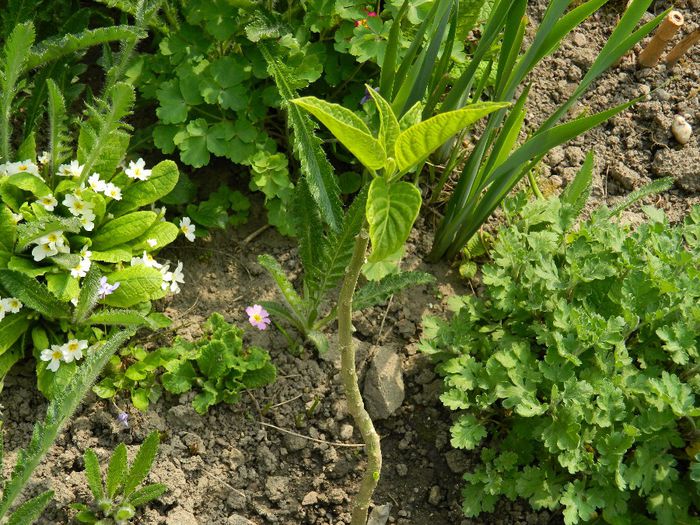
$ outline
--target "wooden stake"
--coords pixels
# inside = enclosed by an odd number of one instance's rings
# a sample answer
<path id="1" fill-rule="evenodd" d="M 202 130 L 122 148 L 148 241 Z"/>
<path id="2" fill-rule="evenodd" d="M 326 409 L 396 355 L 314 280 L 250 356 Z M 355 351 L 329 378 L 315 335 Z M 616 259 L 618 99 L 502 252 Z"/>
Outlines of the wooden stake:
<path id="1" fill-rule="evenodd" d="M 684 22 L 683 14 L 678 11 L 672 10 L 659 26 L 655 34 L 644 50 L 640 54 L 638 58 L 638 63 L 643 67 L 654 67 L 659 61 L 660 57 L 668 43 L 673 38 Z"/>
<path id="2" fill-rule="evenodd" d="M 700 40 L 700 27 L 687 36 L 672 49 L 667 56 L 666 61 L 669 66 L 673 66 L 686 52 Z"/>

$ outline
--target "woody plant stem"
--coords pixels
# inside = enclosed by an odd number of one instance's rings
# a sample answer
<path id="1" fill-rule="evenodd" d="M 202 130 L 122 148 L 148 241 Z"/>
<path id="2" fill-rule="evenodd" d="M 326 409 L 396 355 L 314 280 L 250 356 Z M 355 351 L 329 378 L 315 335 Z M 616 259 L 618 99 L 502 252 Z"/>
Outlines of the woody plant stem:
<path id="1" fill-rule="evenodd" d="M 367 457 L 367 468 L 362 479 L 359 491 L 353 503 L 351 525 L 366 525 L 369 506 L 380 476 L 382 461 L 380 438 L 366 409 L 360 392 L 355 364 L 355 349 L 352 343 L 352 302 L 359 275 L 364 261 L 369 239 L 366 231 L 362 229 L 356 238 L 351 261 L 346 271 L 339 295 L 338 306 L 338 343 L 341 356 L 341 374 L 349 411 L 362 435 Z"/>

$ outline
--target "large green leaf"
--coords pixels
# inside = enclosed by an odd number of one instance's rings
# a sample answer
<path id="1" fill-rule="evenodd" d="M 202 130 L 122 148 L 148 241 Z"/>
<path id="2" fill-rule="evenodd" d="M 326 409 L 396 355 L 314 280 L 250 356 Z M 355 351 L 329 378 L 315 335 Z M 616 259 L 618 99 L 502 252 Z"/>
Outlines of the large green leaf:
<path id="1" fill-rule="evenodd" d="M 57 298 L 61 301 L 67 302 L 78 297 L 80 290 L 78 279 L 73 277 L 67 271 L 62 273 L 54 274 L 50 274 L 46 276 L 49 291 Z"/>
<path id="2" fill-rule="evenodd" d="M 378 177 L 373 180 L 370 186 L 366 208 L 366 212 L 372 246 L 372 252 L 368 260 L 372 262 L 381 261 L 395 252 L 404 244 L 408 237 L 414 222 L 420 210 L 422 200 L 420 192 L 414 185 L 407 182 L 400 182 L 388 183 L 385 179 Z"/>
<path id="3" fill-rule="evenodd" d="M 139 253 L 144 250 L 148 252 L 158 250 L 171 243 L 176 239 L 180 229 L 176 225 L 166 221 L 157 221 L 144 233 L 132 242 L 131 248 L 135 253 Z M 155 240 L 155 246 L 148 242 Z"/>
<path id="4" fill-rule="evenodd" d="M 7 206 L 2 205 L 0 208 L 0 250 L 11 253 L 13 251 L 16 238 L 16 224 L 11 211 Z"/>
<path id="5" fill-rule="evenodd" d="M 42 197 L 50 194 L 51 192 L 50 188 L 39 178 L 29 173 L 16 173 L 18 174 L 10 175 L 2 180 L 2 184 L 11 185 L 23 190 L 31 193 L 36 197 Z"/>
<path id="6" fill-rule="evenodd" d="M 24 309 L 18 313 L 6 315 L 0 322 L 0 355 L 2 355 L 10 349 L 15 343 L 27 330 L 32 322 L 28 318 L 29 314 L 28 310 Z"/>
<path id="7" fill-rule="evenodd" d="M 21 301 L 27 307 L 35 310 L 44 317 L 61 319 L 69 316 L 69 309 L 62 303 L 55 298 L 44 285 L 38 282 L 33 278 L 17 271 L 9 270 L 0 270 L 0 282 L 7 292 Z"/>
<path id="8" fill-rule="evenodd" d="M 312 97 L 303 97 L 293 100 L 292 102 L 310 113 L 326 126 L 333 135 L 364 165 L 373 172 L 384 167 L 386 160 L 386 153 L 381 143 L 371 135 L 369 128 L 359 117 L 349 110 L 337 104 L 331 103 Z"/>
<path id="9" fill-rule="evenodd" d="M 143 181 L 139 181 L 130 185 L 123 193 L 121 201 L 115 201 L 111 203 L 109 209 L 115 216 L 119 216 L 134 210 L 153 203 L 171 192 L 176 186 L 179 176 L 177 165 L 173 161 L 167 160 L 156 164 L 152 169 L 151 177 L 147 180 Z"/>
<path id="10" fill-rule="evenodd" d="M 442 145 L 451 137 L 466 127 L 494 111 L 507 107 L 510 104 L 499 102 L 485 102 L 470 105 L 459 110 L 442 113 L 411 127 L 400 134 L 397 140 L 395 150 L 395 156 L 399 170 L 405 172 L 425 160 L 433 152 Z"/>
<path id="11" fill-rule="evenodd" d="M 163 297 L 164 293 L 161 287 L 163 281 L 161 272 L 157 269 L 148 267 L 144 265 L 136 265 L 119 270 L 108 275 L 108 281 L 113 284 L 120 282 L 119 287 L 102 301 L 105 305 L 127 308 L 136 304 Z"/>
<path id="12" fill-rule="evenodd" d="M 112 220 L 106 223 L 97 230 L 92 240 L 92 247 L 97 251 L 105 251 L 117 246 L 125 244 L 139 237 L 147 231 L 154 224 L 158 217 L 156 213 L 149 211 L 140 211 L 127 214 Z"/>
<path id="13" fill-rule="evenodd" d="M 398 120 L 389 102 L 386 100 L 370 86 L 366 86 L 366 89 L 372 98 L 376 106 L 380 116 L 380 124 L 379 139 L 385 149 L 388 156 L 392 157 L 395 147 L 396 142 L 401 132 L 400 125 Z"/>

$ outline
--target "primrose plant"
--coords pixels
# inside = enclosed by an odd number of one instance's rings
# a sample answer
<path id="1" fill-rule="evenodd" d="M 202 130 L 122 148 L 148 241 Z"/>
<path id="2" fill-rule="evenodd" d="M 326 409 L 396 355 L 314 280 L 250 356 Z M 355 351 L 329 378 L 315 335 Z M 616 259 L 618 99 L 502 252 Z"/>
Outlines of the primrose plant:
<path id="1" fill-rule="evenodd" d="M 421 193 L 414 183 L 403 179 L 451 136 L 492 112 L 504 107 L 504 103 L 485 103 L 475 104 L 413 124 L 399 120 L 388 102 L 371 88 L 366 89 L 376 106 L 379 117 L 379 128 L 374 133 L 363 119 L 348 109 L 313 97 L 289 98 L 294 92 L 290 78 L 292 72 L 272 56 L 263 44 L 263 51 L 289 113 L 291 124 L 297 136 L 295 147 L 308 180 L 316 172 L 312 166 L 325 165 L 321 150 L 303 111 L 313 114 L 349 150 L 366 169 L 366 175 L 371 179 L 342 218 L 336 222 L 332 204 L 324 208 L 318 191 L 299 191 L 296 196 L 303 205 L 297 207 L 294 219 L 299 222 L 300 251 L 306 274 L 333 275 L 335 280 L 323 293 L 330 291 L 342 279 L 334 315 L 338 321 L 338 344 L 341 354 L 341 373 L 350 411 L 367 447 L 368 465 L 352 510 L 352 525 L 366 525 L 369 503 L 380 476 L 382 460 L 379 437 L 365 408 L 358 385 L 355 367 L 355 350 L 352 344 L 352 322 L 353 300 L 359 276 L 366 258 L 371 262 L 383 262 L 402 248 L 409 235 L 422 203 Z M 298 319 L 308 306 L 270 257 L 261 262 L 270 269 L 288 305 L 270 311 L 280 313 L 286 319 Z M 322 279 L 304 277 L 306 298 L 311 296 L 309 283 L 327 283 Z M 332 230 L 324 237 L 321 216 Z M 376 297 L 384 291 L 381 281 L 375 284 Z M 366 257 L 369 241 L 373 248 Z"/>
<path id="2" fill-rule="evenodd" d="M 79 511 L 74 518 L 81 523 L 105 525 L 128 525 L 136 515 L 137 508 L 157 498 L 168 489 L 165 485 L 157 483 L 139 487 L 149 474 L 156 456 L 159 440 L 159 433 L 155 431 L 148 436 L 139 449 L 133 463 L 129 465 L 127 459 L 127 450 L 124 443 L 120 443 L 111 456 L 104 482 L 97 455 L 93 450 L 88 448 L 84 454 L 85 471 L 87 482 L 94 499 L 91 505 L 75 503 L 70 506 Z"/>

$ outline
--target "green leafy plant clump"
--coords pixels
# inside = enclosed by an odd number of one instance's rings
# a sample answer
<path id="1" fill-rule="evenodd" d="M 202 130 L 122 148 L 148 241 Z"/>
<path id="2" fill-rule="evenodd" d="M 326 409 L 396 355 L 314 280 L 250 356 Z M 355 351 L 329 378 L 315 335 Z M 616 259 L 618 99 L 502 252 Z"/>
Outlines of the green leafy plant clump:
<path id="1" fill-rule="evenodd" d="M 231 404 L 238 402 L 242 391 L 246 389 L 260 388 L 273 382 L 276 376 L 276 370 L 270 361 L 270 355 L 261 348 L 255 347 L 243 348 L 243 330 L 226 322 L 221 314 L 213 313 L 204 325 L 205 335 L 193 343 L 177 337 L 171 349 L 176 354 L 169 356 L 164 365 L 166 370 L 161 379 L 163 387 L 170 393 L 181 394 L 194 389 L 199 391 L 193 400 L 193 406 L 198 413 L 205 414 L 210 407 L 222 402 Z"/>
<path id="2" fill-rule="evenodd" d="M 698 509 L 697 461 L 700 379 L 697 366 L 700 343 L 700 208 L 695 208 L 682 224 L 670 225 L 662 210 L 643 206 L 647 221 L 635 228 L 612 220 L 618 210 L 597 209 L 588 220 L 575 224 L 579 209 L 566 195 L 561 199 L 526 201 L 522 196 L 507 203 L 511 224 L 500 231 L 491 254 L 492 262 L 482 268 L 484 296 L 453 297 L 454 318 L 448 322 L 429 317 L 421 348 L 439 361 L 438 371 L 444 378 L 443 404 L 458 413 L 451 431 L 453 447 L 470 450 L 480 447 L 481 464 L 465 473 L 464 512 L 468 517 L 492 510 L 499 497 L 527 499 L 534 508 L 562 509 L 566 525 L 599 520 L 612 524 L 657 523 L 664 525 L 695 522 Z"/>
<path id="3" fill-rule="evenodd" d="M 101 525 L 103 524 L 128 525 L 137 514 L 137 508 L 157 498 L 167 491 L 167 487 L 159 482 L 139 487 L 149 474 L 156 456 L 159 442 L 159 432 L 153 431 L 142 444 L 130 466 L 127 460 L 127 450 L 124 442 L 118 445 L 111 456 L 104 481 L 96 452 L 89 448 L 84 453 L 85 471 L 87 482 L 94 499 L 91 505 L 75 503 L 70 506 L 78 511 L 75 519 L 81 523 Z"/>

